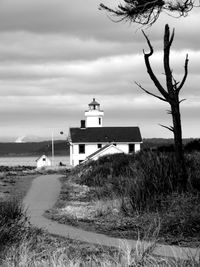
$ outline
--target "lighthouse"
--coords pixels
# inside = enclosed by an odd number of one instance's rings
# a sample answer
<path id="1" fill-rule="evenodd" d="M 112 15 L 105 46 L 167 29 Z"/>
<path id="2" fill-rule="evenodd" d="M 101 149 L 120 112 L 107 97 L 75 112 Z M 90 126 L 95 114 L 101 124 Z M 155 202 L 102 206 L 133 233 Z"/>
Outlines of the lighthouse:
<path id="1" fill-rule="evenodd" d="M 93 97 L 93 101 L 92 102 L 88 104 L 89 109 L 86 112 L 85 110 L 86 124 L 86 128 L 95 127 L 102 127 L 102 121 L 104 114 L 104 112 L 100 109 L 100 105 Z"/>
<path id="2" fill-rule="evenodd" d="M 70 163 L 73 167 L 89 160 L 96 160 L 100 157 L 113 154 L 120 153 L 130 154 L 135 153 L 140 150 L 140 146 L 142 142 L 142 139 L 139 128 L 134 126 L 116 126 L 104 127 L 103 124 L 104 111 L 100 109 L 100 104 L 93 98 L 92 102 L 88 104 L 88 108 L 85 112 L 85 120 L 81 120 L 81 124 L 80 127 L 74 127 L 69 129 L 70 155 Z"/>

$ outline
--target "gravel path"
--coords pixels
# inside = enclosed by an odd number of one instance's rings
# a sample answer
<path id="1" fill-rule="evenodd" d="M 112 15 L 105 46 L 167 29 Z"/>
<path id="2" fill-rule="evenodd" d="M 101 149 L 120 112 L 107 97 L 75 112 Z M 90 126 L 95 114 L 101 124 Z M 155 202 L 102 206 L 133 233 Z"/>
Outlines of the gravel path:
<path id="1" fill-rule="evenodd" d="M 35 226 L 46 229 L 49 233 L 58 235 L 64 237 L 96 244 L 117 247 L 130 247 L 134 248 L 139 243 L 134 240 L 127 240 L 109 237 L 105 235 L 86 231 L 70 226 L 58 223 L 58 222 L 50 220 L 42 216 L 44 212 L 52 207 L 58 198 L 61 187 L 60 182 L 58 178 L 62 175 L 43 175 L 34 179 L 30 189 L 25 197 L 23 202 L 28 215 L 30 218 L 30 222 Z M 157 245 L 154 251 L 154 254 L 170 257 L 176 257 L 184 259 L 192 255 L 199 259 L 199 255 L 197 255 L 197 250 L 189 248 L 181 248 L 174 246 L 161 245 Z M 149 243 L 143 243 L 143 248 L 148 247 Z"/>

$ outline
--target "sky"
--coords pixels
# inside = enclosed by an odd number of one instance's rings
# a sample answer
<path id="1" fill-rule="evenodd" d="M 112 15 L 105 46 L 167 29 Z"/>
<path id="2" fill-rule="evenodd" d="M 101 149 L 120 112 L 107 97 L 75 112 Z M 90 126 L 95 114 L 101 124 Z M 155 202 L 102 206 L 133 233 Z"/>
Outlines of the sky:
<path id="1" fill-rule="evenodd" d="M 78 0 L 74 1 L 64 0 L 0 0 L 0 133 L 0 141 L 6 137 L 14 140 L 21 136 L 39 136 L 49 139 L 53 133 L 56 138 L 63 138 L 67 136 L 69 127 L 79 127 L 81 119 L 84 119 L 84 112 L 94 97 L 99 103 L 104 111 L 103 126 L 139 126 L 143 138 L 173 138 L 172 133 L 158 124 L 171 125 L 171 117 L 166 112 L 169 108 L 168 104 L 146 94 L 138 88 L 135 82 L 139 83 L 148 90 L 157 93 L 146 71 L 142 50 L 148 51 L 148 47 L 141 32 L 142 28 L 146 32 L 154 48 L 154 53 L 151 58 L 152 68 L 164 86 L 164 79 L 162 61 L 163 36 L 164 26 L 167 22 L 171 28 L 175 27 L 175 36 L 171 53 L 171 67 L 175 78 L 179 81 L 183 78 L 185 54 L 189 54 L 189 75 L 184 87 L 181 92 L 181 98 L 187 99 L 181 105 L 183 137 L 200 138 L 200 125 L 199 121 L 200 109 L 200 29 L 200 8 L 195 9 L 185 18 L 175 19 L 163 13 L 159 20 L 151 27 L 143 27 L 125 22 L 119 23 L 114 22 L 106 13 L 98 9 L 101 2 L 111 6 L 116 5 L 118 0 Z M 60 136 L 60 131 L 64 132 L 64 136 Z"/>

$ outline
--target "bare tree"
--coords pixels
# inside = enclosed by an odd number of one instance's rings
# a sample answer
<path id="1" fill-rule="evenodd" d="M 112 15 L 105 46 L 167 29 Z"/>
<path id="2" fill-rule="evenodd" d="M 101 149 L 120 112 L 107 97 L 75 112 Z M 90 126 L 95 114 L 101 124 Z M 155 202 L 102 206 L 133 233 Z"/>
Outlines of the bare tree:
<path id="1" fill-rule="evenodd" d="M 181 115 L 180 112 L 180 103 L 185 99 L 179 100 L 179 94 L 186 80 L 188 73 L 188 55 L 186 55 L 184 67 L 184 74 L 180 83 L 174 77 L 171 70 L 170 65 L 170 50 L 174 37 L 174 28 L 171 35 L 170 32 L 169 25 L 165 25 L 164 40 L 164 49 L 163 47 L 164 54 L 163 61 L 165 77 L 166 77 L 166 87 L 164 88 L 159 81 L 153 71 L 150 62 L 150 58 L 153 54 L 154 51 L 150 41 L 145 33 L 143 32 L 150 50 L 150 53 L 145 53 L 143 49 L 145 63 L 148 73 L 150 77 L 157 89 L 159 93 L 159 95 L 153 93 L 149 91 L 144 88 L 140 84 L 136 83 L 140 88 L 148 94 L 157 98 L 165 102 L 169 103 L 170 107 L 169 114 L 173 115 L 172 116 L 173 126 L 168 126 L 160 125 L 166 128 L 173 132 L 174 136 L 175 152 L 177 166 L 178 182 L 182 189 L 186 189 L 187 181 L 186 169 L 185 166 L 182 139 Z"/>
<path id="2" fill-rule="evenodd" d="M 170 50 L 174 37 L 174 29 L 170 35 L 170 30 L 168 25 L 165 26 L 164 41 L 164 58 L 163 62 L 166 79 L 166 88 L 163 87 L 155 75 L 153 71 L 149 60 L 154 51 L 150 41 L 145 33 L 143 32 L 150 50 L 149 54 L 144 52 L 144 58 L 148 74 L 161 95 L 157 95 L 150 92 L 137 83 L 140 88 L 147 93 L 165 102 L 169 103 L 170 107 L 169 114 L 172 115 L 173 126 L 162 126 L 172 131 L 174 135 L 175 153 L 177 165 L 178 183 L 182 189 L 186 189 L 187 183 L 187 178 L 184 157 L 182 139 L 181 114 L 180 113 L 180 103 L 185 99 L 179 100 L 179 94 L 186 80 L 188 73 L 188 55 L 186 55 L 184 69 L 184 74 L 181 82 L 178 82 L 173 76 L 170 66 Z M 115 16 L 118 21 L 126 21 L 138 23 L 144 25 L 152 25 L 159 17 L 162 11 L 166 12 L 170 15 L 176 15 L 177 17 L 186 16 L 196 6 L 200 6 L 199 0 L 123 0 L 123 2 L 117 5 L 114 9 L 100 3 L 100 8 Z"/>
<path id="3" fill-rule="evenodd" d="M 100 5 L 100 9 L 105 10 L 116 17 L 119 21 L 123 20 L 127 21 L 134 22 L 144 25 L 152 25 L 158 18 L 161 12 L 164 11 L 168 13 L 169 15 L 173 15 L 178 17 L 185 16 L 192 10 L 194 6 L 200 6 L 198 0 L 124 0 L 123 3 L 118 4 L 116 8 L 111 8 L 107 6 L 102 3 Z"/>

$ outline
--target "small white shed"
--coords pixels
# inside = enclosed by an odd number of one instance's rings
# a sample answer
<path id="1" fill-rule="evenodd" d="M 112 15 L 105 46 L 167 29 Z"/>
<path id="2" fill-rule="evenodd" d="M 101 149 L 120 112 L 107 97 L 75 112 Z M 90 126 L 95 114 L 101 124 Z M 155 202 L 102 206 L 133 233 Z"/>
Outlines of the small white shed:
<path id="1" fill-rule="evenodd" d="M 43 155 L 36 160 L 37 166 L 37 168 L 39 168 L 51 166 L 51 160 L 45 155 Z"/>

